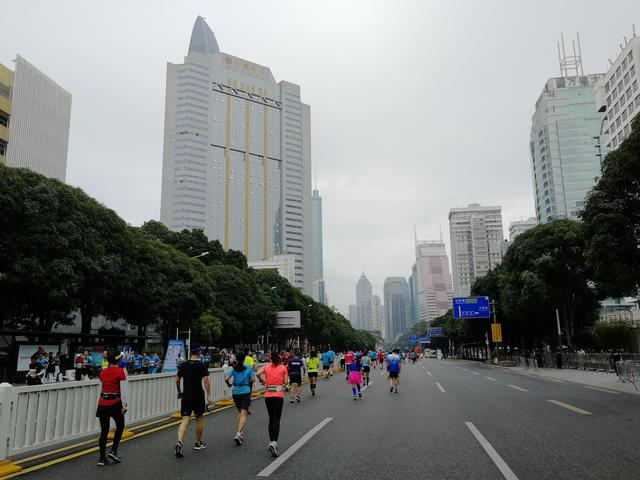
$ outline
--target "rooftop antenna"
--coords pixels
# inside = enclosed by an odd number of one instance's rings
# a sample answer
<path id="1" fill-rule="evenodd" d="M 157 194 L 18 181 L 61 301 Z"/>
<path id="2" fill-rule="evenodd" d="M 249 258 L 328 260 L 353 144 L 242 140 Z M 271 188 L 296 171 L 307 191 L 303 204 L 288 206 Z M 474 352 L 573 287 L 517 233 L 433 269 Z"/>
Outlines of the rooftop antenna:
<path id="1" fill-rule="evenodd" d="M 567 55 L 565 46 L 564 35 L 561 33 L 561 40 L 557 42 L 559 63 L 560 69 L 561 77 L 575 76 L 584 75 L 583 70 L 579 33 L 577 31 L 576 36 L 576 40 L 572 40 L 573 55 Z"/>
<path id="2" fill-rule="evenodd" d="M 634 38 L 636 37 L 635 24 L 632 24 L 633 39 Z"/>

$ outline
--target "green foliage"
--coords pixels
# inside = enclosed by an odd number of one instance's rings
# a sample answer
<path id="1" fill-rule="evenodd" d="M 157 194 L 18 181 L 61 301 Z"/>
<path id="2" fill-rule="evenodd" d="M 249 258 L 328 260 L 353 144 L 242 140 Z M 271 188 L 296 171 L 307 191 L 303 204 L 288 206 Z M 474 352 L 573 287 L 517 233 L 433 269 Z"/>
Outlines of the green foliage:
<path id="1" fill-rule="evenodd" d="M 588 196 L 581 215 L 584 225 L 584 234 L 586 238 L 586 255 L 587 263 L 593 273 L 593 279 L 602 295 L 615 297 L 636 296 L 640 288 L 640 208 L 640 117 L 636 117 L 632 125 L 632 131 L 626 140 L 616 149 L 607 154 L 604 160 L 602 174 L 595 186 Z"/>
<path id="2" fill-rule="evenodd" d="M 471 331 L 473 324 L 478 324 L 478 320 L 464 319 L 457 319 L 453 318 L 453 313 L 450 308 L 445 314 L 435 319 L 430 323 L 432 327 L 442 326 L 444 335 L 456 345 L 473 340 L 474 337 Z"/>
<path id="3" fill-rule="evenodd" d="M 631 329 L 628 323 L 625 321 L 620 320 L 615 322 L 607 323 L 601 322 L 597 322 L 594 328 L 599 346 L 604 349 L 622 349 L 627 351 L 629 347 L 631 339 Z"/>
<path id="4" fill-rule="evenodd" d="M 195 341 L 201 344 L 208 345 L 214 345 L 221 336 L 223 328 L 222 321 L 210 312 L 205 312 L 193 322 L 192 329 L 193 329 L 192 334 Z"/>

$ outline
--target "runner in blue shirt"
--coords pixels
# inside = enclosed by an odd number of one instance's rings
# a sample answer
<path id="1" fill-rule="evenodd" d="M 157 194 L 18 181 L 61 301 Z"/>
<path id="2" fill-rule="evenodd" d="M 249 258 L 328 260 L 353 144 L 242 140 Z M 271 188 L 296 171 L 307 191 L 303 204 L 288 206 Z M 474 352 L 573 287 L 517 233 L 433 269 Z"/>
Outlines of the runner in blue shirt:
<path id="1" fill-rule="evenodd" d="M 374 366 L 374 370 L 376 367 L 376 352 L 374 351 L 369 351 L 369 353 L 370 363 Z"/>
<path id="2" fill-rule="evenodd" d="M 331 370 L 331 361 L 330 356 L 328 351 L 326 351 L 321 354 L 321 360 L 323 368 L 325 381 L 328 381 L 330 376 Z"/>
<path id="3" fill-rule="evenodd" d="M 132 354 L 131 361 L 132 365 L 134 374 L 141 374 L 142 372 L 142 363 L 143 359 L 141 355 L 139 355 L 137 351 L 134 351 L 133 356 Z"/>
<path id="4" fill-rule="evenodd" d="M 290 395 L 290 403 L 294 403 L 294 398 L 298 403 L 302 402 L 300 397 L 304 365 L 304 361 L 303 361 L 299 351 L 296 351 L 294 356 L 289 361 L 287 366 L 291 386 Z"/>
<path id="5" fill-rule="evenodd" d="M 157 354 L 158 353 L 153 352 L 149 358 L 149 373 L 152 374 L 158 373 L 157 372 L 159 362 L 159 358 Z"/>
<path id="6" fill-rule="evenodd" d="M 232 391 L 232 397 L 238 412 L 236 419 L 237 425 L 237 432 L 234 438 L 237 446 L 241 446 L 243 442 L 243 434 L 251 401 L 251 385 L 255 379 L 255 374 L 250 366 L 243 364 L 246 356 L 245 352 L 240 352 L 236 354 L 236 362 L 233 368 L 229 370 L 225 378 L 225 382 L 229 387 L 233 386 Z"/>
<path id="7" fill-rule="evenodd" d="M 397 349 L 395 349 L 392 354 L 389 355 L 387 359 L 387 368 L 390 384 L 390 393 L 394 393 L 392 392 L 398 393 L 398 387 L 400 370 L 400 366 L 401 360 Z"/>

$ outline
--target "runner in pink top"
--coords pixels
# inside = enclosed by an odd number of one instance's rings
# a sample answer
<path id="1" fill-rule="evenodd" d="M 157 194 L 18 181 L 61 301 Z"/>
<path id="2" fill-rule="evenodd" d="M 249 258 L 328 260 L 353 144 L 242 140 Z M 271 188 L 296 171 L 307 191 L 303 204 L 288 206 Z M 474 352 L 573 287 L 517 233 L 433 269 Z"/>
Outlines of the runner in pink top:
<path id="1" fill-rule="evenodd" d="M 289 381 L 287 369 L 281 363 L 278 352 L 271 352 L 271 364 L 263 366 L 257 373 L 257 377 L 261 383 L 265 385 L 265 403 L 269 417 L 269 434 L 270 440 L 269 449 L 273 457 L 278 457 L 277 443 L 279 435 L 280 423 L 286 387 Z"/>

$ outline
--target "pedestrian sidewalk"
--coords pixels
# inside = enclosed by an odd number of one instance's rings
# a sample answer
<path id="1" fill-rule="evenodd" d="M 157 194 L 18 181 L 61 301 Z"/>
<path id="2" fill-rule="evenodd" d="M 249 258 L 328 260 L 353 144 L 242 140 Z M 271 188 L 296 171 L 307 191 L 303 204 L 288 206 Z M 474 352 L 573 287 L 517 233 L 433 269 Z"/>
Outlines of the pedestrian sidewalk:
<path id="1" fill-rule="evenodd" d="M 513 367 L 499 367 L 515 371 L 522 374 L 578 383 L 595 387 L 608 389 L 626 393 L 630 393 L 640 395 L 640 391 L 635 388 L 631 382 L 621 383 L 615 373 L 599 372 L 570 369 L 540 368 L 536 370 L 529 370 Z M 637 387 L 640 388 L 640 383 Z"/>

